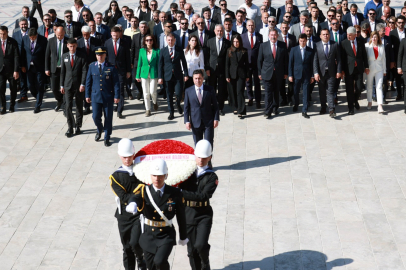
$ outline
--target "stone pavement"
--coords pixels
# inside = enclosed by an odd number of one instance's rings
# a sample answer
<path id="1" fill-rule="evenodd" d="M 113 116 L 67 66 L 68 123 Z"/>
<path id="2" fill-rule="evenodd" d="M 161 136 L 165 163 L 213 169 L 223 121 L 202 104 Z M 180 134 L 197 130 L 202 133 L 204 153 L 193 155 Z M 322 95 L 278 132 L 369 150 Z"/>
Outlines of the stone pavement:
<path id="1" fill-rule="evenodd" d="M 366 95 L 362 95 L 361 109 L 353 116 L 347 116 L 344 89 L 340 89 L 338 117 L 334 120 L 325 115 L 319 116 L 317 90 L 313 95 L 314 104 L 310 109 L 311 118 L 307 121 L 288 107 L 282 108 L 279 116 L 269 120 L 263 119 L 261 111 L 248 106 L 248 116 L 242 121 L 227 111 L 215 133 L 215 152 L 213 161 L 220 184 L 212 200 L 215 216 L 210 240 L 212 268 L 222 270 L 258 269 L 263 270 L 376 269 L 393 270 L 406 268 L 406 122 L 402 104 L 391 99 L 384 115 L 378 115 L 375 105 L 371 111 L 366 111 Z M 61 112 L 56 113 L 52 109 L 55 105 L 52 93 L 47 91 L 42 113 L 32 114 L 34 100 L 16 106 L 16 113 L 0 116 L 0 243 L 0 270 L 59 269 L 122 269 L 121 248 L 116 221 L 114 197 L 109 185 L 108 175 L 121 164 L 116 153 L 118 139 L 125 137 L 131 138 L 137 150 L 156 139 L 175 139 L 193 145 L 192 134 L 184 128 L 183 118 L 176 113 L 175 121 L 167 121 L 166 102 L 160 99 L 160 111 L 149 118 L 144 118 L 144 107 L 140 101 L 126 101 L 125 120 L 114 117 L 113 144 L 109 149 L 94 140 L 95 127 L 90 115 L 84 117 L 83 134 L 69 139 L 64 136 L 67 128 L 66 121 Z M 21 0 L 1 4 L 1 20 L 11 22 L 19 17 L 19 6 L 30 2 Z M 172 269 L 179 270 L 189 269 L 186 247 L 176 246 L 170 258 Z M 102 10 L 108 3 L 104 1 L 95 1 L 91 3 L 92 10 Z M 67 3 L 56 3 L 58 15 L 71 5 Z M 206 3 L 193 1 L 196 10 Z M 48 9 L 53 1 L 44 1 Z M 279 6 L 282 1 L 277 1 L 273 6 Z M 234 1 L 231 10 L 238 6 Z M 399 0 L 393 5 L 402 5 Z M 128 2 L 120 0 L 120 5 Z"/>

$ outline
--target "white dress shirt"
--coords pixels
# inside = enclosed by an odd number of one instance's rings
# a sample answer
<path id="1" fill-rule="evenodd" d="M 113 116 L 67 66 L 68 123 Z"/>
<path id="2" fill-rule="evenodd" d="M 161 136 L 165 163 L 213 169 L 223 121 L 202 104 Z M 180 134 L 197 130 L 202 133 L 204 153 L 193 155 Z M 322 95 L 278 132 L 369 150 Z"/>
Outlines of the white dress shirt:
<path id="1" fill-rule="evenodd" d="M 200 69 L 200 70 L 204 70 L 204 56 L 203 51 L 201 48 L 199 55 L 200 56 L 197 56 L 195 50 L 191 51 L 190 49 L 187 53 L 185 51 L 185 59 L 187 63 L 188 73 L 189 75 L 193 74 L 194 71 Z M 187 49 L 183 50 L 186 51 L 186 50 Z"/>
<path id="2" fill-rule="evenodd" d="M 208 165 L 201 167 L 197 166 L 196 174 L 197 176 L 198 177 L 204 173 L 209 167 Z"/>
<path id="3" fill-rule="evenodd" d="M 397 27 L 397 30 L 400 42 L 404 37 L 405 39 L 405 31 L 404 29 L 401 33 Z"/>
<path id="4" fill-rule="evenodd" d="M 251 35 L 253 35 L 253 42 L 255 45 L 256 39 L 256 37 L 255 32 L 251 33 L 247 32 L 248 34 L 248 38 L 250 45 L 252 45 L 251 42 Z"/>
<path id="5" fill-rule="evenodd" d="M 121 38 L 117 39 L 116 49 L 117 51 L 118 52 L 120 44 L 120 39 Z M 115 43 L 113 39 L 112 38 L 113 48 L 114 50 L 114 47 Z"/>
<path id="6" fill-rule="evenodd" d="M 354 19 L 357 24 L 358 26 L 359 24 L 359 22 L 357 16 L 355 16 L 351 14 L 351 19 L 352 23 L 354 23 Z"/>
<path id="7" fill-rule="evenodd" d="M 165 183 L 162 188 L 159 189 L 161 192 L 160 196 L 161 198 L 164 193 Z M 153 184 L 152 186 L 155 191 L 156 193 L 158 189 L 159 188 L 156 188 Z"/>
<path id="8" fill-rule="evenodd" d="M 236 21 L 236 29 L 239 34 L 242 34 L 243 30 L 244 26 L 243 28 L 243 24 L 239 25 L 238 25 Z"/>
<path id="9" fill-rule="evenodd" d="M 170 54 L 172 48 L 173 57 L 174 59 L 175 55 L 175 46 L 171 47 L 170 48 L 168 44 L 167 48 L 168 46 L 168 51 Z"/>

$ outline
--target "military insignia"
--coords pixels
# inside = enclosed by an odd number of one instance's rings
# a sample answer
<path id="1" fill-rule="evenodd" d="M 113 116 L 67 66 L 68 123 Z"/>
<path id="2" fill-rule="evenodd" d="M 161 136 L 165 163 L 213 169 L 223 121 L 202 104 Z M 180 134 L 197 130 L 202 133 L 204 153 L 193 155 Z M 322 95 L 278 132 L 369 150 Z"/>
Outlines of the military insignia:
<path id="1" fill-rule="evenodd" d="M 170 197 L 167 203 L 168 205 L 168 211 L 172 211 L 173 208 L 172 207 L 173 204 L 175 204 Z"/>
<path id="2" fill-rule="evenodd" d="M 169 205 L 168 207 L 168 211 L 172 211 L 172 205 Z"/>
<path id="3" fill-rule="evenodd" d="M 140 194 L 140 190 L 137 191 L 133 193 L 135 194 L 136 195 Z"/>

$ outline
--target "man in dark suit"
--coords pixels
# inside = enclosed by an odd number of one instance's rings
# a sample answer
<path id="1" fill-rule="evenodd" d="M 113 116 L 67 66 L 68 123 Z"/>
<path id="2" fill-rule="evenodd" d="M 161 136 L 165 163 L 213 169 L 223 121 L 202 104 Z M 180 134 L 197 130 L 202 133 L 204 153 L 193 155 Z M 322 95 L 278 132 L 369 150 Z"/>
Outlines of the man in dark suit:
<path id="1" fill-rule="evenodd" d="M 273 1 L 269 0 L 264 0 L 263 2 L 263 6 L 265 6 L 265 8 L 266 12 L 270 15 L 268 16 L 275 16 L 276 19 L 277 14 L 277 10 L 271 6 L 271 2 Z"/>
<path id="2" fill-rule="evenodd" d="M 264 12 L 260 15 L 262 16 L 257 16 L 254 21 L 255 23 L 256 28 L 255 31 L 259 33 L 263 28 L 268 28 L 268 18 L 270 17 L 268 13 L 266 12 Z M 276 17 L 272 16 L 274 19 L 275 17 L 274 22 L 275 23 L 274 25 L 276 26 Z"/>
<path id="3" fill-rule="evenodd" d="M 0 114 L 6 114 L 6 84 L 8 80 L 10 88 L 10 103 L 9 112 L 14 112 L 14 108 L 17 95 L 17 80 L 19 77 L 20 57 L 18 45 L 17 41 L 10 37 L 8 37 L 8 28 L 5 26 L 0 26 L 0 40 L 1 44 L 0 59 L 0 99 L 1 107 Z"/>
<path id="4" fill-rule="evenodd" d="M 230 46 L 231 46 L 231 42 L 224 38 L 224 27 L 221 25 L 217 25 L 215 28 L 215 34 L 216 36 L 208 40 L 207 45 L 207 50 L 209 55 L 209 59 L 207 63 L 205 68 L 207 76 L 209 76 L 209 85 L 213 87 L 217 91 L 218 89 L 217 97 L 220 113 L 223 117 L 224 113 L 224 103 L 228 96 L 227 89 L 227 85 L 225 75 L 225 66 L 227 51 Z"/>
<path id="5" fill-rule="evenodd" d="M 348 27 L 348 23 L 345 21 L 343 21 L 343 15 L 342 10 L 338 10 L 336 13 L 336 18 L 338 21 L 340 25 L 340 28 L 345 34 Z"/>
<path id="6" fill-rule="evenodd" d="M 351 4 L 350 8 L 350 12 L 349 12 L 346 14 L 344 16 L 342 20 L 348 23 L 348 27 L 356 25 L 361 25 L 361 23 L 364 19 L 364 17 L 362 13 L 358 13 L 358 8 L 356 4 Z"/>
<path id="7" fill-rule="evenodd" d="M 377 18 L 376 17 L 376 13 L 375 9 L 370 9 L 368 12 L 368 19 L 364 20 L 361 24 L 361 27 L 364 23 L 369 22 L 371 30 L 371 32 L 375 31 L 376 29 L 376 24 L 381 23 L 383 23 L 383 21 Z"/>
<path id="8" fill-rule="evenodd" d="M 269 38 L 270 42 L 261 43 L 258 55 L 258 75 L 260 80 L 262 80 L 265 88 L 265 105 L 264 116 L 270 119 L 273 113 L 277 116 L 279 105 L 279 90 L 287 77 L 288 73 L 288 51 L 285 43 L 278 41 L 278 32 L 274 29 L 269 31 Z"/>
<path id="9" fill-rule="evenodd" d="M 84 5 L 83 1 L 81 0 L 74 0 L 74 5 L 76 9 L 78 12 L 78 17 L 76 21 L 83 25 L 85 24 L 85 20 L 83 17 L 83 13 L 86 12 L 90 15 L 88 19 L 91 20 L 93 20 L 93 15 L 91 11 L 87 8 Z"/>
<path id="10" fill-rule="evenodd" d="M 185 90 L 184 107 L 184 122 L 187 130 L 192 130 L 195 146 L 196 143 L 204 138 L 210 142 L 213 147 L 214 129 L 218 126 L 219 118 L 219 111 L 215 91 L 211 86 L 203 85 L 203 73 L 200 69 L 193 72 L 193 77 L 194 85 Z"/>
<path id="11" fill-rule="evenodd" d="M 48 35 L 54 33 L 51 21 L 51 17 L 49 14 L 45 14 L 43 17 L 43 25 L 38 28 L 38 34 L 42 36 L 43 36 L 48 39 Z"/>
<path id="12" fill-rule="evenodd" d="M 246 88 L 249 100 L 248 106 L 252 106 L 254 97 L 256 102 L 256 107 L 257 109 L 261 108 L 261 88 L 260 81 L 258 75 L 258 67 L 257 62 L 260 45 L 262 44 L 263 40 L 262 35 L 255 31 L 255 25 L 253 20 L 247 20 L 247 30 L 249 31 L 241 35 L 241 38 L 243 43 L 243 47 L 247 49 L 248 53 L 248 60 L 249 64 L 248 71 L 248 75 L 249 79 L 246 83 Z M 254 96 L 252 88 L 254 84 L 255 89 Z"/>
<path id="13" fill-rule="evenodd" d="M 180 48 L 184 49 L 187 47 L 190 35 L 191 35 L 192 31 L 188 29 L 188 20 L 185 18 L 183 18 L 179 20 L 181 27 L 182 28 L 178 30 L 173 32 L 176 35 L 174 36 L 180 39 L 177 42 L 177 46 L 182 47 Z"/>
<path id="14" fill-rule="evenodd" d="M 204 53 L 204 60 L 206 64 L 209 60 L 210 56 L 210 52 L 207 45 L 208 44 L 208 40 L 214 37 L 215 36 L 213 32 L 207 30 L 205 26 L 205 22 L 203 18 L 199 18 L 196 20 L 197 30 L 191 33 L 191 35 L 194 35 L 198 37 L 200 46 L 201 46 Z M 205 72 L 204 77 L 205 84 L 208 84 L 209 80 L 207 73 L 206 74 Z M 226 18 L 225 23 L 226 24 L 227 23 L 227 19 Z M 230 39 L 231 41 L 231 37 L 230 35 Z"/>
<path id="15" fill-rule="evenodd" d="M 151 34 L 153 34 L 154 27 L 160 22 L 159 20 L 159 16 L 160 12 L 156 10 L 157 11 L 154 11 L 152 16 L 153 16 L 151 21 L 148 22 L 149 32 Z"/>
<path id="16" fill-rule="evenodd" d="M 45 91 L 44 87 L 45 77 L 44 75 L 45 71 L 45 66 L 44 62 L 47 45 L 47 39 L 44 37 L 38 34 L 36 28 L 30 28 L 28 31 L 28 35 L 24 36 L 21 47 L 21 62 L 22 72 L 27 73 L 28 83 L 28 88 L 30 89 L 31 93 L 36 99 L 36 103 L 34 113 L 39 113 L 42 102 L 43 96 Z"/>
<path id="17" fill-rule="evenodd" d="M 200 16 L 203 18 L 204 17 L 203 14 L 204 12 L 202 11 L 206 8 L 209 8 L 211 11 L 211 16 L 215 16 L 213 15 L 221 10 L 221 8 L 219 6 L 215 5 L 216 0 L 208 0 L 209 4 L 209 5 L 203 8 Z"/>
<path id="18" fill-rule="evenodd" d="M 211 12 L 210 8 L 206 7 L 207 8 L 203 8 L 203 16 L 205 23 L 206 29 L 210 31 L 214 31 L 215 25 L 220 23 L 222 22 L 218 22 L 211 18 Z"/>
<path id="19" fill-rule="evenodd" d="M 120 118 L 125 118 L 122 114 L 124 107 L 124 89 L 127 83 L 128 78 L 130 78 L 131 74 L 131 66 L 130 45 L 119 37 L 122 33 L 120 27 L 113 27 L 111 30 L 111 34 L 112 38 L 106 41 L 104 45 L 107 51 L 107 61 L 114 66 L 115 66 L 118 72 L 120 84 L 120 100 L 117 107 L 117 116 Z"/>
<path id="20" fill-rule="evenodd" d="M 65 32 L 68 37 L 71 38 L 79 39 L 82 35 L 81 34 L 81 29 L 82 25 L 78 22 L 74 22 L 72 19 L 72 11 L 70 10 L 66 10 L 64 13 L 64 15 L 65 21 L 63 25 L 64 25 Z"/>
<path id="21" fill-rule="evenodd" d="M 401 76 L 402 76 L 404 81 L 406 81 L 406 39 L 404 38 L 403 38 L 399 45 L 399 47 L 397 57 L 397 73 Z M 404 98 L 404 106 L 405 104 L 404 112 L 406 115 L 406 98 Z M 406 97 L 406 92 L 404 92 L 402 97 Z M 398 96 L 400 91 L 398 90 Z M 399 17 L 403 17 L 402 15 Z M 397 89 L 402 88 L 400 87 Z M 394 31 L 397 29 L 393 30 Z"/>
<path id="22" fill-rule="evenodd" d="M 330 30 L 331 30 L 331 20 L 336 17 L 336 11 L 334 10 L 328 10 L 327 15 L 327 20 L 324 22 L 320 24 L 321 29 L 325 29 L 326 28 Z"/>
<path id="23" fill-rule="evenodd" d="M 342 74 L 345 78 L 346 90 L 348 106 L 349 110 L 348 114 L 353 116 L 354 112 L 354 106 L 358 111 L 360 107 L 358 101 L 362 90 L 363 78 L 363 73 L 369 74 L 369 68 L 367 54 L 365 48 L 365 44 L 360 38 L 356 37 L 356 31 L 354 27 L 349 27 L 347 30 L 347 40 L 342 41 L 341 45 L 342 65 L 343 69 Z M 355 94 L 354 91 L 354 85 L 355 87 Z"/>
<path id="24" fill-rule="evenodd" d="M 325 14 L 324 16 L 323 11 L 318 8 L 317 2 L 308 0 L 307 3 L 308 3 L 308 7 L 307 11 L 311 14 L 312 14 L 314 8 L 317 8 L 318 12 L 317 17 L 317 21 L 318 19 L 319 23 L 323 23 L 326 19 Z"/>
<path id="25" fill-rule="evenodd" d="M 188 69 L 183 67 L 183 73 L 181 66 L 187 67 L 187 65 L 184 54 L 183 50 L 179 47 L 175 46 L 176 41 L 176 37 L 173 33 L 169 33 L 166 37 L 166 39 L 168 46 L 167 46 L 160 50 L 158 73 L 158 84 L 162 84 L 165 83 L 165 85 L 167 96 L 167 100 L 169 113 L 168 120 L 173 120 L 174 118 L 173 96 L 175 93 L 176 104 L 179 114 L 183 115 L 183 110 L 180 105 L 182 97 L 183 85 L 188 79 Z"/>
<path id="26" fill-rule="evenodd" d="M 161 12 L 159 15 L 159 22 L 158 24 L 154 26 L 152 35 L 153 34 L 155 38 L 155 39 L 158 43 L 159 46 L 159 38 L 162 32 L 163 34 L 164 30 L 164 24 L 166 20 L 167 17 L 165 12 Z"/>
<path id="27" fill-rule="evenodd" d="M 292 17 L 299 17 L 300 12 L 299 11 L 298 7 L 295 5 L 293 5 L 293 0 L 286 0 L 285 5 L 282 6 L 277 9 L 277 21 L 278 23 L 282 23 L 285 12 L 291 12 Z"/>
<path id="28" fill-rule="evenodd" d="M 225 0 L 221 0 L 219 1 L 220 9 L 214 9 L 214 11 L 211 11 L 214 13 L 212 17 L 213 20 L 218 22 L 219 23 L 224 24 L 225 15 L 229 15 L 233 18 L 231 19 L 235 19 L 235 13 L 227 8 L 227 1 Z"/>
<path id="29" fill-rule="evenodd" d="M 36 9 L 37 11 L 38 9 L 38 12 L 42 21 L 43 17 L 43 12 L 41 2 L 40 0 L 31 0 L 32 2 L 32 8 L 30 13 L 30 17 L 34 17 Z"/>
<path id="30" fill-rule="evenodd" d="M 375 17 L 381 19 L 383 18 L 381 18 L 385 12 L 384 13 L 385 6 L 387 10 L 389 7 L 390 11 L 389 16 L 396 16 L 395 13 L 395 9 L 389 6 L 391 1 L 392 0 L 383 0 L 382 2 L 383 6 L 380 8 L 376 9 L 377 16 Z"/>
<path id="31" fill-rule="evenodd" d="M 316 43 L 315 53 L 313 65 L 314 75 L 315 80 L 318 82 L 319 87 L 319 91 L 320 101 L 321 107 L 320 114 L 326 114 L 326 102 L 327 100 L 329 111 L 329 116 L 333 118 L 337 115 L 335 113 L 334 96 L 336 80 L 341 78 L 341 62 L 340 45 L 330 39 L 330 32 L 326 29 L 321 30 L 321 41 Z"/>
<path id="32" fill-rule="evenodd" d="M 232 29 L 232 23 L 233 23 L 231 18 L 226 18 L 223 25 L 225 30 L 224 32 L 224 36 L 227 40 L 231 41 L 232 36 L 236 35 L 240 35 L 239 33 L 233 30 Z"/>
<path id="33" fill-rule="evenodd" d="M 96 32 L 96 28 L 95 21 L 91 20 L 92 21 L 89 21 L 87 25 L 90 29 L 90 36 L 101 41 L 101 44 L 104 44 L 105 40 L 105 36 L 98 32 Z M 109 34 L 110 36 L 110 31 Z"/>
<path id="34" fill-rule="evenodd" d="M 148 34 L 148 27 L 146 23 L 145 25 L 145 21 L 142 21 L 139 27 L 140 33 L 135 34 L 132 38 L 131 51 L 131 59 L 133 76 L 131 77 L 135 78 L 135 76 L 137 69 L 138 64 L 139 50 L 142 48 L 143 44 L 142 42 L 144 37 Z M 139 100 L 141 98 L 143 92 L 141 83 L 134 79 L 134 83 L 137 88 L 139 94 L 135 97 Z"/>
<path id="35" fill-rule="evenodd" d="M 311 9 L 311 16 L 309 20 L 309 22 L 313 25 L 314 29 L 314 32 L 316 36 L 319 36 L 321 32 L 322 28 L 321 29 L 321 24 L 324 23 L 320 20 L 319 11 L 320 11 L 318 7 L 316 6 Z"/>
<path id="36" fill-rule="evenodd" d="M 26 18 L 22 17 L 20 20 L 19 24 L 19 28 L 15 29 L 14 30 L 13 35 L 12 37 L 17 41 L 20 55 L 21 55 L 21 48 L 23 36 L 27 35 L 28 33 L 28 22 Z M 27 74 L 21 71 L 21 66 L 20 64 L 19 72 L 20 92 L 20 99 L 16 102 L 21 103 L 28 100 L 27 94 L 28 90 L 27 85 Z M 21 58 L 20 61 L 21 63 Z"/>
<path id="37" fill-rule="evenodd" d="M 285 21 L 281 23 L 281 32 L 278 36 L 278 41 L 280 41 L 284 42 L 288 52 L 288 58 L 290 53 L 291 49 L 297 45 L 297 41 L 295 36 L 291 34 L 288 33 L 289 27 L 289 23 Z M 286 106 L 293 101 L 292 100 L 292 99 L 294 91 L 293 86 L 293 82 L 291 82 L 287 79 L 286 78 L 286 83 L 288 90 L 286 94 L 285 83 L 281 83 L 279 91 L 281 98 L 282 96 L 282 101 L 279 106 Z"/>
<path id="38" fill-rule="evenodd" d="M 64 20 L 57 18 L 57 15 L 55 9 L 49 9 L 48 12 L 49 16 L 50 14 L 51 20 L 51 24 L 59 23 L 62 24 L 64 23 Z"/>
<path id="39" fill-rule="evenodd" d="M 128 29 L 126 28 L 131 28 L 131 19 L 134 15 L 134 13 L 132 9 L 127 9 L 123 15 L 123 17 L 119 18 L 117 22 L 117 24 L 119 24 L 121 25 L 123 30 Z"/>
<path id="40" fill-rule="evenodd" d="M 103 36 L 102 42 L 106 41 L 107 39 L 111 38 L 110 32 L 110 28 L 106 25 L 103 24 L 103 17 L 102 13 L 98 12 L 96 12 L 94 17 L 95 27 L 95 31 Z M 88 22 L 88 26 L 90 26 L 89 24 Z"/>
<path id="41" fill-rule="evenodd" d="M 307 40 L 306 34 L 299 34 L 299 46 L 294 47 L 291 51 L 289 57 L 289 70 L 288 68 L 289 81 L 294 82 L 294 94 L 295 104 L 292 111 L 296 112 L 298 110 L 299 100 L 299 93 L 302 86 L 303 89 L 303 101 L 302 116 L 307 119 L 311 117 L 307 115 L 308 105 L 308 96 L 309 98 L 308 89 L 310 84 L 314 82 L 313 71 L 313 66 L 314 50 L 306 46 Z"/>
<path id="42" fill-rule="evenodd" d="M 55 109 L 57 112 L 64 104 L 64 97 L 60 90 L 60 77 L 62 61 L 62 55 L 68 51 L 67 45 L 67 39 L 65 38 L 65 34 L 64 27 L 61 25 L 56 29 L 55 36 L 49 39 L 48 44 L 46 51 L 45 58 L 45 74 L 50 77 L 52 91 L 57 102 Z"/>
<path id="43" fill-rule="evenodd" d="M 177 21 L 176 16 L 176 12 L 178 11 L 178 7 L 177 3 L 171 3 L 170 6 L 170 10 L 166 12 L 167 21 L 168 20 L 169 20 L 173 22 L 173 23 Z"/>
<path id="44" fill-rule="evenodd" d="M 29 15 L 29 7 L 27 6 L 23 6 L 22 9 L 22 17 L 26 18 L 28 23 L 28 28 L 32 28 L 32 27 L 37 29 L 38 27 L 38 22 L 36 18 Z M 19 22 L 21 18 L 17 19 L 16 18 L 14 29 L 19 28 Z"/>
<path id="45" fill-rule="evenodd" d="M 83 104 L 86 79 L 87 67 L 86 56 L 81 51 L 77 50 L 77 41 L 72 38 L 67 41 L 67 46 L 70 51 L 62 55 L 63 62 L 61 69 L 60 92 L 65 95 L 65 113 L 68 125 L 68 130 L 65 134 L 68 138 L 73 136 L 73 127 L 76 126 L 75 135 L 79 135 L 83 117 Z M 73 100 L 75 96 L 76 112 L 76 122 L 72 112 Z"/>
<path id="46" fill-rule="evenodd" d="M 397 23 L 397 28 L 391 31 L 389 36 L 391 40 L 396 61 L 398 60 L 399 51 L 400 43 L 405 37 L 406 36 L 406 32 L 405 28 L 406 18 L 402 15 L 401 15 L 397 17 L 396 25 Z M 396 79 L 397 91 L 397 96 L 396 101 L 401 101 L 403 97 L 403 92 L 404 82 L 401 74 L 396 74 L 395 81 Z M 395 64 L 397 68 L 401 67 L 396 63 Z"/>
<path id="47" fill-rule="evenodd" d="M 243 34 L 243 33 L 247 32 L 246 26 L 246 22 L 244 22 L 244 12 L 240 10 L 237 10 L 236 13 L 236 19 L 233 23 L 232 30 L 238 32 L 239 34 Z"/>

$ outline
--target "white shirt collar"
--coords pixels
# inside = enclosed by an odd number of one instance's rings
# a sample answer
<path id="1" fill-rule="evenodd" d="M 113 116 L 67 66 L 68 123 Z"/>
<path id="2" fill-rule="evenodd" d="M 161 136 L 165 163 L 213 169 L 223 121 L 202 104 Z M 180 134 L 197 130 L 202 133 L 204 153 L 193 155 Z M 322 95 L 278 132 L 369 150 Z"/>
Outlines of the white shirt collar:
<path id="1" fill-rule="evenodd" d="M 122 169 L 127 171 L 131 177 L 134 173 L 133 170 L 133 166 L 132 165 L 129 167 L 128 167 L 124 165 L 122 165 Z"/>
<path id="2" fill-rule="evenodd" d="M 207 165 L 202 167 L 197 166 L 197 172 L 196 170 L 197 177 L 198 177 L 204 173 L 205 171 L 209 166 Z"/>
<path id="3" fill-rule="evenodd" d="M 159 189 L 161 192 L 161 197 L 164 193 L 165 183 L 162 188 Z M 155 193 L 158 189 L 159 188 L 156 188 L 153 184 L 152 186 L 155 191 Z"/>

